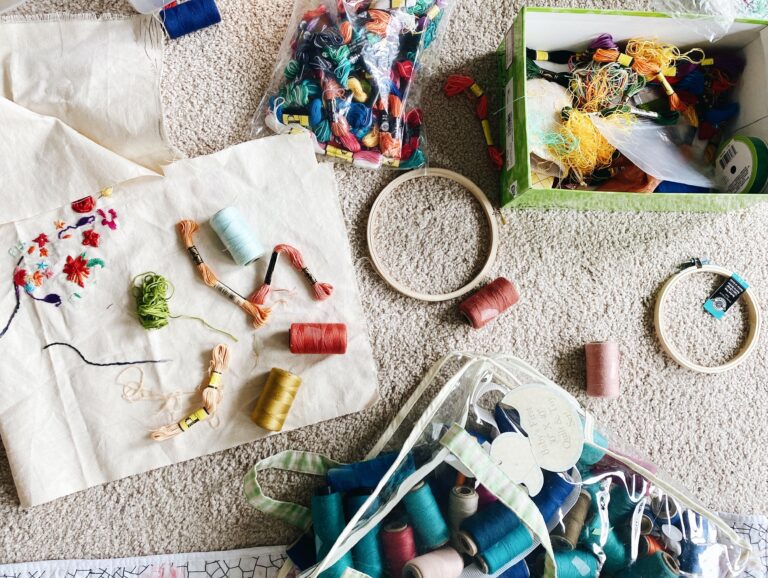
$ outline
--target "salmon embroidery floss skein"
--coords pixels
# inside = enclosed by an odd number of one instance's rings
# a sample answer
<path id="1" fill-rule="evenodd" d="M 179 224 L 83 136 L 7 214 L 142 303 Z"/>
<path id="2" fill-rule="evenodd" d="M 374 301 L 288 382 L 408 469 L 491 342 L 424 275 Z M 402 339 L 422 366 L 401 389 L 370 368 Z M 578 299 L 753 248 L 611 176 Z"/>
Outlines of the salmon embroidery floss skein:
<path id="1" fill-rule="evenodd" d="M 252 413 L 251 420 L 259 426 L 269 431 L 281 431 L 302 382 L 300 377 L 287 371 L 277 368 L 272 368 Z"/>
<path id="2" fill-rule="evenodd" d="M 289 336 L 291 353 L 298 354 L 345 354 L 347 349 L 347 329 L 345 324 L 341 323 L 326 324 L 320 323 L 293 323 L 290 328 Z"/>
<path id="3" fill-rule="evenodd" d="M 250 301 L 255 304 L 262 305 L 270 294 L 272 278 L 279 254 L 284 254 L 288 256 L 292 265 L 296 270 L 301 272 L 312 286 L 315 299 L 323 301 L 333 294 L 333 286 L 327 283 L 319 282 L 305 265 L 303 257 L 299 250 L 290 245 L 284 244 L 280 244 L 275 247 L 266 273 L 264 282 L 260 288 L 249 297 Z"/>
<path id="4" fill-rule="evenodd" d="M 197 423 L 206 420 L 214 414 L 222 399 L 221 386 L 221 376 L 229 363 L 229 352 L 226 345 L 217 345 L 213 350 L 210 364 L 208 384 L 202 390 L 201 395 L 203 407 L 199 408 L 178 422 L 161 427 L 151 433 L 151 438 L 156 441 L 163 441 L 181 434 Z"/>
<path id="5" fill-rule="evenodd" d="M 608 399 L 612 399 L 618 396 L 620 392 L 619 363 L 619 349 L 617 343 L 610 341 L 603 342 L 593 342 L 585 345 L 586 368 L 586 388 L 588 396 Z"/>
<path id="6" fill-rule="evenodd" d="M 514 284 L 503 277 L 499 277 L 465 300 L 459 305 L 459 309 L 473 328 L 480 329 L 518 302 L 520 295 Z"/>
<path id="7" fill-rule="evenodd" d="M 201 255 L 194 243 L 194 235 L 199 229 L 199 224 L 192 220 L 183 220 L 178 223 L 178 229 L 184 244 L 193 262 L 205 284 L 213 288 L 236 304 L 252 317 L 253 327 L 258 328 L 265 325 L 271 312 L 270 308 L 252 303 L 218 279 L 211 269 L 205 264 Z"/>

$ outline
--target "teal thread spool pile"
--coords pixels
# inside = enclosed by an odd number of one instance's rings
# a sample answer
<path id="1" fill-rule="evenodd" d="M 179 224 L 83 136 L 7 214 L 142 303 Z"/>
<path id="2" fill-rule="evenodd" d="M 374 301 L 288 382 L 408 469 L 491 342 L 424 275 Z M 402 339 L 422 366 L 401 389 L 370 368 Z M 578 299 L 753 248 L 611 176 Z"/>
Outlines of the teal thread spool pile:
<path id="1" fill-rule="evenodd" d="M 534 542 L 533 538 L 529 530 L 524 525 L 519 525 L 515 530 L 485 551 L 480 552 L 477 561 L 481 569 L 484 574 L 492 574 L 498 571 L 505 565 L 523 555 L 527 550 L 533 546 Z"/>
<path id="2" fill-rule="evenodd" d="M 568 552 L 556 552 L 554 558 L 557 565 L 558 573 L 558 578 L 597 578 L 598 574 L 599 560 L 591 553 L 578 549 Z"/>
<path id="3" fill-rule="evenodd" d="M 239 266 L 245 266 L 254 262 L 266 253 L 266 249 L 254 232 L 250 229 L 243 216 L 235 207 L 226 207 L 215 214 L 210 220 L 210 225 L 234 260 Z"/>
<path id="4" fill-rule="evenodd" d="M 311 500 L 311 511 L 315 537 L 317 561 L 324 559 L 340 534 L 344 529 L 346 524 L 342 501 L 342 495 L 338 493 L 332 493 L 328 487 L 322 487 L 317 489 Z M 348 552 L 337 562 L 319 575 L 323 578 L 341 578 L 346 569 L 353 566 L 352 552 Z"/>
<path id="5" fill-rule="evenodd" d="M 352 549 L 352 556 L 355 569 L 365 573 L 372 578 L 381 578 L 384 573 L 384 564 L 379 539 L 380 527 L 377 525 L 362 538 Z M 370 496 L 370 491 L 352 492 L 346 499 L 347 518 L 351 519 L 363 505 Z M 368 509 L 368 513 L 372 513 L 378 509 L 380 501 L 377 497 L 372 506 Z"/>
<path id="6" fill-rule="evenodd" d="M 611 525 L 616 525 L 619 521 L 628 516 L 632 513 L 636 505 L 636 501 L 631 498 L 626 489 L 622 484 L 616 484 L 611 490 L 610 495 L 610 499 L 608 507 L 609 519 Z"/>
<path id="7" fill-rule="evenodd" d="M 606 555 L 606 560 L 603 568 L 610 573 L 615 573 L 629 565 L 630 561 L 629 549 L 625 543 L 618 537 L 615 530 L 611 529 L 608 533 L 606 539 L 603 549 Z"/>
<path id="8" fill-rule="evenodd" d="M 417 544 L 422 550 L 434 550 L 446 544 L 450 539 L 450 530 L 441 512 L 429 485 L 424 482 L 419 482 L 404 498 L 404 503 L 415 532 Z"/>

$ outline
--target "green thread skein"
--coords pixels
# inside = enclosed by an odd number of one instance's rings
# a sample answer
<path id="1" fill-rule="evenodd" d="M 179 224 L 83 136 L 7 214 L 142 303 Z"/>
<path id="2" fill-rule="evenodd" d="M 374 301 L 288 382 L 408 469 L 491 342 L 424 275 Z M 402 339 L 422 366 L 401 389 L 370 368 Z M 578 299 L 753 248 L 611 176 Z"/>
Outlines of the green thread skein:
<path id="1" fill-rule="evenodd" d="M 239 341 L 236 337 L 229 333 L 211 325 L 199 317 L 181 315 L 171 316 L 168 301 L 173 295 L 175 290 L 171 282 L 161 275 L 153 272 L 147 272 L 136 276 L 133 281 L 132 291 L 136 302 L 138 319 L 142 327 L 147 330 L 160 329 L 168 325 L 170 319 L 177 319 L 182 318 L 200 321 L 208 328 L 229 337 L 234 341 Z M 139 279 L 141 284 L 136 285 Z"/>

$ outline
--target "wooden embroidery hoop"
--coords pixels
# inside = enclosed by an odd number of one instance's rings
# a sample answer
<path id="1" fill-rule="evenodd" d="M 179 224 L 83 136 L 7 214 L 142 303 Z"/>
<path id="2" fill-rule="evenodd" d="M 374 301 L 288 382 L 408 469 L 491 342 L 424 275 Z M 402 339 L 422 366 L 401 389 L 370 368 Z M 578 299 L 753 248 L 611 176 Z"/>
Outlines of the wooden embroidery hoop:
<path id="1" fill-rule="evenodd" d="M 722 267 L 713 265 L 697 265 L 685 268 L 668 279 L 660 290 L 655 304 L 654 320 L 657 336 L 665 352 L 680 365 L 690 370 L 707 374 L 720 374 L 732 369 L 742 363 L 754 350 L 757 344 L 762 324 L 762 314 L 754 292 L 750 287 L 741 295 L 748 310 L 750 328 L 742 347 L 736 356 L 726 363 L 719 366 L 704 366 L 687 359 L 683 354 L 667 337 L 663 328 L 663 323 L 666 316 L 666 301 L 669 294 L 681 281 L 697 273 L 713 273 L 729 279 L 734 273 Z"/>
<path id="2" fill-rule="evenodd" d="M 404 295 L 427 302 L 438 302 L 450 300 L 464 295 L 477 287 L 489 273 L 495 261 L 498 249 L 499 239 L 498 226 L 491 203 L 481 189 L 473 182 L 462 175 L 446 169 L 434 168 L 408 172 L 397 178 L 384 188 L 375 201 L 370 212 L 367 228 L 367 241 L 372 264 L 374 268 L 386 283 Z M 466 188 L 475 198 L 483 210 L 490 232 L 490 239 L 487 258 L 480 272 L 466 285 L 452 292 L 441 294 L 429 294 L 416 291 L 397 281 L 382 262 L 374 242 L 374 224 L 383 203 L 396 189 L 405 183 L 422 177 L 439 177 L 451 180 Z"/>

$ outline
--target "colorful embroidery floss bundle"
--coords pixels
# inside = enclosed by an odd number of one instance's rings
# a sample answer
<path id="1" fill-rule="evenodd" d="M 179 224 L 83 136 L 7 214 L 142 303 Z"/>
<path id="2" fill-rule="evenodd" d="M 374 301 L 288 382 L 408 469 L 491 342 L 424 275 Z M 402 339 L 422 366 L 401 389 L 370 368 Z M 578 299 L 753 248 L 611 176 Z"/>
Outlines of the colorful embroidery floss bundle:
<path id="1" fill-rule="evenodd" d="M 152 432 L 150 437 L 155 441 L 164 441 L 180 434 L 184 432 L 197 423 L 207 420 L 211 415 L 203 408 L 199 408 L 178 422 L 161 428 Z"/>
<path id="2" fill-rule="evenodd" d="M 183 242 L 193 262 L 205 284 L 217 290 L 251 316 L 254 328 L 262 327 L 267 322 L 271 309 L 252 303 L 218 279 L 209 267 L 205 264 L 201 255 L 194 243 L 194 235 L 199 229 L 199 225 L 193 220 L 184 220 L 178 223 L 178 229 Z"/>
<path id="3" fill-rule="evenodd" d="M 302 381 L 300 377 L 289 372 L 278 368 L 272 368 L 252 413 L 251 418 L 258 426 L 270 431 L 281 431 Z"/>
<path id="4" fill-rule="evenodd" d="M 473 328 L 480 329 L 514 305 L 519 299 L 520 295 L 514 284 L 503 277 L 499 277 L 465 300 L 459 306 L 459 310 Z"/>
<path id="5" fill-rule="evenodd" d="M 249 265 L 263 256 L 267 250 L 248 226 L 242 214 L 234 207 L 227 207 L 217 212 L 210 220 L 210 225 L 236 263 L 241 266 Z"/>
<path id="6" fill-rule="evenodd" d="M 304 262 L 304 258 L 298 249 L 290 245 L 284 244 L 275 246 L 265 277 L 265 280 L 261 287 L 248 298 L 252 303 L 260 305 L 265 302 L 271 291 L 272 278 L 279 254 L 284 254 L 288 256 L 294 269 L 301 272 L 312 286 L 315 299 L 322 301 L 330 297 L 333 292 L 333 286 L 327 283 L 319 282 L 310 271 Z"/>
<path id="7" fill-rule="evenodd" d="M 344 323 L 295 323 L 290 326 L 289 336 L 291 353 L 298 354 L 345 354 L 347 347 L 347 329 Z"/>
<path id="8" fill-rule="evenodd" d="M 417 60 L 433 41 L 442 18 L 450 3 L 434 0 L 421 0 L 413 2 L 382 2 L 362 0 L 354 3 L 340 2 L 320 6 L 303 14 L 291 39 L 289 59 L 281 74 L 272 81 L 277 91 L 264 102 L 264 123 L 271 131 L 280 133 L 307 129 L 314 136 L 318 153 L 364 167 L 384 166 L 414 168 L 425 164 L 421 134 L 421 114 L 412 115 L 407 103 L 418 67 Z"/>
<path id="9" fill-rule="evenodd" d="M 413 528 L 405 523 L 394 522 L 384 527 L 381 536 L 386 561 L 390 576 L 398 577 L 402 575 L 403 569 L 407 563 L 416 557 L 417 553 Z"/>

